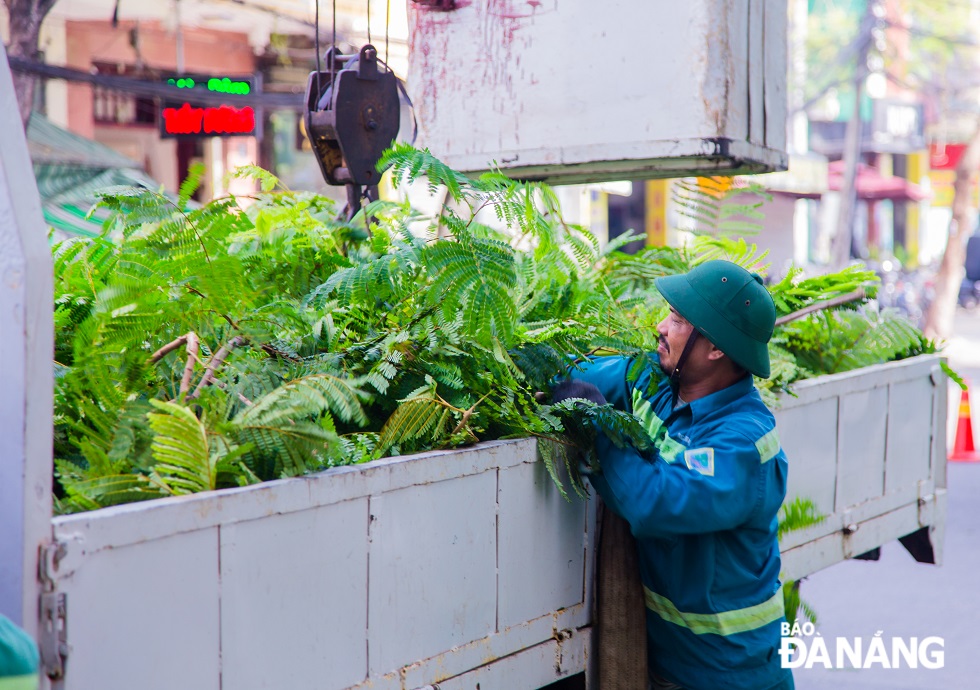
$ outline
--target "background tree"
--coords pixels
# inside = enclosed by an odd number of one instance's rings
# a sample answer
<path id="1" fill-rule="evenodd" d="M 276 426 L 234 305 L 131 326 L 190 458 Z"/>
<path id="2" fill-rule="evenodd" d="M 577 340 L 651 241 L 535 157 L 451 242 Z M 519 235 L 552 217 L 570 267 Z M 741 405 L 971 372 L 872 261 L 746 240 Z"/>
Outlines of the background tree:
<path id="1" fill-rule="evenodd" d="M 55 4 L 56 0 L 3 0 L 8 12 L 10 39 L 6 47 L 7 55 L 33 60 L 39 57 L 38 44 L 42 22 Z M 12 76 L 22 121 L 26 130 L 33 104 L 38 79 L 36 75 L 15 71 Z"/>
<path id="2" fill-rule="evenodd" d="M 972 155 L 965 155 L 957 169 L 948 242 L 938 271 L 936 295 L 926 318 L 926 332 L 932 336 L 950 336 L 964 260 L 963 242 L 973 224 L 972 177 L 980 163 L 980 101 L 977 97 L 978 81 L 980 14 L 970 3 L 941 0 L 877 0 L 878 11 L 868 12 L 868 0 L 840 0 L 811 15 L 808 23 L 806 105 L 808 112 L 821 111 L 822 119 L 833 114 L 832 102 L 852 104 L 856 73 L 879 74 L 901 90 L 917 93 L 925 102 L 930 134 L 946 141 L 969 142 Z M 854 214 L 850 214 L 851 221 L 837 229 L 846 236 L 835 246 L 842 251 L 837 263 L 846 261 Z"/>

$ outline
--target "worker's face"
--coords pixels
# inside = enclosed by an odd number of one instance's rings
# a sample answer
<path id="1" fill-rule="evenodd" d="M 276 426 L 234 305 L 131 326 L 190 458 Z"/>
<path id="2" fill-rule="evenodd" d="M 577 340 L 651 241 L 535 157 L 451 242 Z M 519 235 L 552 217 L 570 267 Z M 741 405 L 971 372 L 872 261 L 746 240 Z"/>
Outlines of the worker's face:
<path id="1" fill-rule="evenodd" d="M 673 371 L 682 352 L 690 336 L 694 329 L 691 323 L 689 322 L 671 307 L 669 313 L 657 326 L 659 341 L 657 352 L 659 356 L 661 368 L 668 374 Z"/>
<path id="2" fill-rule="evenodd" d="M 671 375 L 694 329 L 693 325 L 671 307 L 668 315 L 656 326 L 659 337 L 658 352 L 661 367 L 666 374 Z M 697 378 L 711 363 L 720 359 L 724 355 L 707 338 L 701 337 L 695 343 L 683 368 L 687 375 Z"/>

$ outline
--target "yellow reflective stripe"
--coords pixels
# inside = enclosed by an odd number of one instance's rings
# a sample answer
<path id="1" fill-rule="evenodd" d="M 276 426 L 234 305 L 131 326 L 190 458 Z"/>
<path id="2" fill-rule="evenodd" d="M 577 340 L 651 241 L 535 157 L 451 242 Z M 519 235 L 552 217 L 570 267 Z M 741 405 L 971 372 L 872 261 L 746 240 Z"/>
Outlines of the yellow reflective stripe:
<path id="1" fill-rule="evenodd" d="M 726 636 L 756 629 L 780 619 L 784 614 L 784 602 L 781 588 L 767 601 L 753 606 L 735 610 L 710 614 L 703 614 L 682 612 L 667 598 L 653 592 L 644 586 L 646 606 L 664 620 L 686 628 L 695 634 L 714 634 Z"/>
<path id="2" fill-rule="evenodd" d="M 670 463 L 676 462 L 681 455 L 688 449 L 683 445 L 671 438 L 669 435 L 665 434 L 662 440 L 658 441 L 656 445 L 660 453 L 661 458 Z"/>
<path id="3" fill-rule="evenodd" d="M 645 428 L 651 439 L 655 439 L 663 423 L 653 410 L 652 404 L 645 398 L 642 395 L 638 389 L 634 389 L 632 396 L 633 409 L 633 413 Z"/>
<path id="4" fill-rule="evenodd" d="M 0 690 L 36 690 L 39 686 L 39 676 L 36 674 L 24 675 L 0 678 Z"/>
<path id="5" fill-rule="evenodd" d="M 756 441 L 756 447 L 760 456 L 761 463 L 766 463 L 778 454 L 780 448 L 780 444 L 776 430 L 775 428 Z"/>
<path id="6" fill-rule="evenodd" d="M 652 405 L 638 390 L 634 390 L 632 395 L 634 416 L 641 422 L 658 450 L 662 459 L 669 463 L 674 463 L 687 448 L 683 445 L 671 438 L 663 427 L 663 420 L 659 418 L 653 410 Z"/>

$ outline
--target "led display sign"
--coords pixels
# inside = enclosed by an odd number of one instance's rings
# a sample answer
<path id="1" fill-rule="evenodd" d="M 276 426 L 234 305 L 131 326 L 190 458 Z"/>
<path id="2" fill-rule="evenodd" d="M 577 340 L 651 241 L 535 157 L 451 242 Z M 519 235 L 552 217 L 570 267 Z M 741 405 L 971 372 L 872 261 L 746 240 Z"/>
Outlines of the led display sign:
<path id="1" fill-rule="evenodd" d="M 252 91 L 252 81 L 248 78 L 193 74 L 182 74 L 166 78 L 165 82 L 174 89 L 174 98 L 164 103 L 159 119 L 161 137 L 202 137 L 248 135 L 256 134 L 256 125 L 254 109 L 237 101 L 235 105 L 225 104 L 218 106 L 193 106 L 193 91 L 242 95 L 249 95 Z"/>
<path id="2" fill-rule="evenodd" d="M 246 135 L 254 133 L 255 127 L 254 110 L 250 107 L 238 108 L 226 105 L 215 107 L 193 107 L 187 102 L 178 108 L 168 107 L 163 109 L 162 127 L 165 134 L 173 136 L 186 136 L 190 135 L 209 136 Z"/>

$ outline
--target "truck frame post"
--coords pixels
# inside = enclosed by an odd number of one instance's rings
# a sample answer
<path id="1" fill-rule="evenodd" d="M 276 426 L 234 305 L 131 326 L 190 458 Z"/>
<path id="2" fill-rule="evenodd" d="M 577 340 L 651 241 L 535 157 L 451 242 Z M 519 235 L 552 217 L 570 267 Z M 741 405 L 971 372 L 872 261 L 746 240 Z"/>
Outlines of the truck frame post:
<path id="1" fill-rule="evenodd" d="M 5 51 L 0 50 L 0 241 L 0 527 L 0 611 L 36 637 L 38 631 L 40 587 L 38 577 L 38 550 L 51 539 L 52 489 L 53 328 L 52 313 L 53 282 L 51 253 L 47 240 L 38 193 Z"/>

